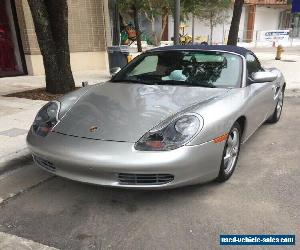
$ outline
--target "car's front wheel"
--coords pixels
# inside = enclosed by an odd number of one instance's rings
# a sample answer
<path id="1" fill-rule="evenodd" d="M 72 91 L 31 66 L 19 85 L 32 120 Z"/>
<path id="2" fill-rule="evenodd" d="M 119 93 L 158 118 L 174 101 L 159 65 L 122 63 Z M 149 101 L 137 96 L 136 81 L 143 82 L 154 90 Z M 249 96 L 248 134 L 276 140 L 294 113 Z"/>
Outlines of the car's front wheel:
<path id="1" fill-rule="evenodd" d="M 284 93 L 284 89 L 282 89 L 279 94 L 278 96 L 278 100 L 274 111 L 272 115 L 267 121 L 267 123 L 274 123 L 278 122 L 281 116 L 282 111 L 283 107 Z"/>
<path id="2" fill-rule="evenodd" d="M 233 173 L 235 169 L 237 162 L 239 154 L 241 141 L 241 128 L 238 122 L 235 122 L 230 131 L 224 148 L 222 160 L 220 169 L 219 174 L 216 181 L 223 182 L 229 179 Z"/>

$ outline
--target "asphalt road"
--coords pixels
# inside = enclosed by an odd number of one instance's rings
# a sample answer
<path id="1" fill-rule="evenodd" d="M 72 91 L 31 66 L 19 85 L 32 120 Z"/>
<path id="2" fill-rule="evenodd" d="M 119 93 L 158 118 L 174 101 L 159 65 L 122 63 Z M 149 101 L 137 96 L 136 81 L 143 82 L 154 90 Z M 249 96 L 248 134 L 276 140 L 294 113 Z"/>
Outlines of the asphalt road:
<path id="1" fill-rule="evenodd" d="M 232 178 L 224 184 L 211 183 L 172 190 L 160 191 L 136 191 L 106 188 L 78 183 L 57 177 L 52 177 L 3 203 L 0 207 L 0 231 L 9 233 L 51 246 L 62 249 L 219 249 L 219 234 L 296 234 L 296 245 L 299 245 L 300 227 L 300 98 L 290 97 L 285 100 L 284 112 L 281 121 L 275 125 L 264 125 L 255 134 L 242 148 L 238 166 Z"/>

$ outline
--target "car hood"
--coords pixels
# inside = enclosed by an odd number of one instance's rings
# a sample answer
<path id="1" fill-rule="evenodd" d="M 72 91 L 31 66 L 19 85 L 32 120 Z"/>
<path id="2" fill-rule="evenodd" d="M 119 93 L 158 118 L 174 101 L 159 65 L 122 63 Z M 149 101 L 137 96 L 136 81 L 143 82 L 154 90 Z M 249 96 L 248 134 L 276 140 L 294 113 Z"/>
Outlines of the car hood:
<path id="1" fill-rule="evenodd" d="M 196 87 L 152 85 L 106 82 L 107 83 L 96 85 L 91 88 L 79 99 L 54 128 L 54 132 L 91 139 L 133 142 L 135 142 L 140 138 L 148 131 L 165 119 L 195 104 L 200 104 L 211 100 L 229 91 L 224 89 Z"/>

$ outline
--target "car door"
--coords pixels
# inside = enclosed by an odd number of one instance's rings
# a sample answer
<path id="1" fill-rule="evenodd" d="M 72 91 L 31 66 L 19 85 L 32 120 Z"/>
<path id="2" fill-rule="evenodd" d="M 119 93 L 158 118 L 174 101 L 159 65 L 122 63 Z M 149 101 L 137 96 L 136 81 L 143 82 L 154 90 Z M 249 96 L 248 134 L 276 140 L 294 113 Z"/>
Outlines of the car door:
<path id="1" fill-rule="evenodd" d="M 261 71 L 265 71 L 256 57 L 253 53 L 249 53 L 246 55 L 247 75 L 248 79 L 246 88 L 248 88 L 247 92 L 249 93 L 248 106 L 248 126 L 250 134 L 254 132 L 266 119 L 270 116 L 273 109 L 274 91 L 274 82 L 270 82 L 258 83 L 253 81 L 252 76 L 253 73 Z"/>

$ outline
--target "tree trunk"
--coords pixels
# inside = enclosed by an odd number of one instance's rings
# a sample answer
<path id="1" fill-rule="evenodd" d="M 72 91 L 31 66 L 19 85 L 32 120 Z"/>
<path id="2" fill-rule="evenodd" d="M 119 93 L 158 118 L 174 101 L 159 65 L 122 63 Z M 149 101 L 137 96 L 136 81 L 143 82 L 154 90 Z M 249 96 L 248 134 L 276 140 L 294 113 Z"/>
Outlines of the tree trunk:
<path id="1" fill-rule="evenodd" d="M 46 79 L 46 91 L 55 94 L 64 94 L 74 89 L 75 85 L 70 64 L 70 56 L 68 40 L 68 11 L 67 0 L 63 0 L 59 1 L 55 0 L 28 0 L 34 23 L 36 33 L 41 53 L 43 57 Z"/>
<path id="2" fill-rule="evenodd" d="M 244 0 L 235 0 L 234 6 L 232 19 L 229 33 L 228 38 L 227 45 L 237 45 L 238 39 L 238 35 L 239 27 L 242 11 Z"/>
<path id="3" fill-rule="evenodd" d="M 163 36 L 165 30 L 168 23 L 168 15 L 169 13 L 168 12 L 166 13 L 162 16 L 162 29 L 160 35 L 160 39 L 159 43 L 162 39 L 162 35 Z"/>
<path id="4" fill-rule="evenodd" d="M 138 11 L 135 5 L 132 6 L 132 7 L 134 18 L 134 23 L 136 32 L 137 40 L 137 44 L 138 52 L 142 52 L 141 37 L 141 33 L 139 27 L 139 22 Z"/>
<path id="5" fill-rule="evenodd" d="M 214 44 L 213 43 L 213 14 L 214 13 L 210 12 L 210 45 Z"/>
<path id="6" fill-rule="evenodd" d="M 158 40 L 157 33 L 155 29 L 155 17 L 152 17 L 151 20 L 151 25 L 153 40 L 155 45 L 157 46 L 159 45 L 158 42 L 159 44 Z"/>
<path id="7" fill-rule="evenodd" d="M 156 20 L 154 16 L 152 14 L 151 18 L 147 13 L 148 12 L 144 12 L 144 14 L 147 20 L 150 22 L 151 26 L 151 34 L 153 41 L 154 45 L 158 46 L 158 40 L 157 33 L 155 29 L 155 24 Z"/>
<path id="8" fill-rule="evenodd" d="M 115 45 L 120 45 L 120 17 L 118 5 L 116 0 L 114 0 L 113 3 L 113 37 L 112 35 L 113 39 L 112 44 Z"/>

